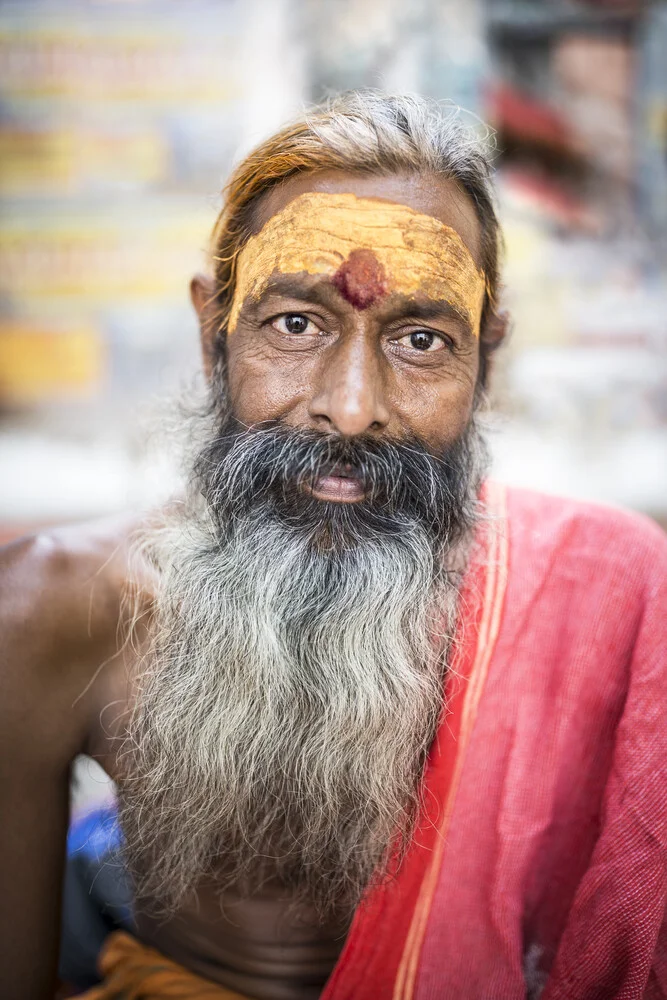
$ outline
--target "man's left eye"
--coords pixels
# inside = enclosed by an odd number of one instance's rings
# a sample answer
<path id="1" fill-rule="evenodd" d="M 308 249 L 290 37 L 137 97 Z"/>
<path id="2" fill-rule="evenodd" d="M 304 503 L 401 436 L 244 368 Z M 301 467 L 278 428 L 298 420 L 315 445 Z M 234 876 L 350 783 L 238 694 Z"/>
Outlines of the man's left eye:
<path id="1" fill-rule="evenodd" d="M 290 314 L 279 315 L 273 322 L 274 328 L 280 332 L 292 335 L 309 334 L 314 334 L 319 332 L 318 327 L 306 316 L 302 314 Z"/>
<path id="2" fill-rule="evenodd" d="M 398 343 L 405 347 L 408 347 L 421 352 L 432 352 L 440 350 L 445 346 L 444 339 L 432 332 L 427 330 L 418 330 L 399 338 Z"/>

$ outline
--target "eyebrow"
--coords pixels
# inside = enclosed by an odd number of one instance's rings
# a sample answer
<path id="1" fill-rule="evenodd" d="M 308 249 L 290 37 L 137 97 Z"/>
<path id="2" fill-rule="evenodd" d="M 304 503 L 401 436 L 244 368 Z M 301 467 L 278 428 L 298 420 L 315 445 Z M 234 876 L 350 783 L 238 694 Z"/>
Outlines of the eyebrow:
<path id="1" fill-rule="evenodd" d="M 271 278 L 262 291 L 258 301 L 271 295 L 279 295 L 298 299 L 305 302 L 312 302 L 330 308 L 333 296 L 331 292 L 338 295 L 329 277 L 325 275 L 316 276 L 310 275 L 306 279 L 293 275 L 276 275 Z"/>
<path id="2" fill-rule="evenodd" d="M 274 275 L 263 290 L 259 300 L 271 295 L 280 295 L 293 298 L 306 303 L 310 302 L 331 310 L 341 298 L 328 275 L 321 275 L 303 287 L 303 280 L 295 275 Z M 466 336 L 476 341 L 469 317 L 446 300 L 435 300 L 421 301 L 401 295 L 400 302 L 390 309 L 388 321 L 404 317 L 409 317 L 425 321 L 436 319 L 451 319 L 457 322 Z"/>
<path id="3" fill-rule="evenodd" d="M 403 317 L 409 317 L 425 321 L 436 319 L 453 319 L 462 327 L 464 333 L 475 340 L 469 317 L 446 300 L 437 300 L 419 301 L 404 297 L 403 304 L 392 311 L 394 318 Z"/>

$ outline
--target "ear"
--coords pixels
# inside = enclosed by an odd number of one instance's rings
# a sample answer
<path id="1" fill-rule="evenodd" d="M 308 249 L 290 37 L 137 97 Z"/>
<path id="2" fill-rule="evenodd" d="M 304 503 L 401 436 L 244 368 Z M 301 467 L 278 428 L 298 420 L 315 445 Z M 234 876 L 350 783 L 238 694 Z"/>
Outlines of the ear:
<path id="1" fill-rule="evenodd" d="M 215 297 L 215 289 L 213 279 L 203 274 L 196 274 L 192 279 L 190 285 L 190 292 L 191 300 L 199 319 L 203 366 L 207 379 L 211 379 L 215 361 L 215 343 L 218 330 L 216 320 L 217 309 Z"/>
<path id="2" fill-rule="evenodd" d="M 484 345 L 489 354 L 493 352 L 499 347 L 506 337 L 508 333 L 510 325 L 510 319 L 509 314 L 506 310 L 497 311 L 493 310 L 487 317 L 483 329 L 480 333 L 480 343 Z"/>

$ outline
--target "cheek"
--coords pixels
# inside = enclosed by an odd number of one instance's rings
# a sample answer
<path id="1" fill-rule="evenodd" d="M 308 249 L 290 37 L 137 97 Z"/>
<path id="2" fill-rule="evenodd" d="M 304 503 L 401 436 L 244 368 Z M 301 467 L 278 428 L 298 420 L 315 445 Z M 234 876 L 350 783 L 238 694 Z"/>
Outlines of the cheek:
<path id="1" fill-rule="evenodd" d="M 467 372 L 461 372 L 443 379 L 411 386 L 408 391 L 401 392 L 398 399 L 398 406 L 401 412 L 401 424 L 410 434 L 422 439 L 436 452 L 441 451 L 457 440 L 465 429 L 470 419 L 474 405 L 475 377 Z"/>
<path id="2" fill-rule="evenodd" d="M 243 423 L 252 424 L 268 420 L 281 419 L 297 405 L 306 391 L 303 359 L 282 359 L 279 364 L 274 357 L 268 357 L 266 352 L 254 345 L 244 345 L 240 338 L 234 343 L 235 333 L 228 343 L 228 382 L 232 412 Z"/>

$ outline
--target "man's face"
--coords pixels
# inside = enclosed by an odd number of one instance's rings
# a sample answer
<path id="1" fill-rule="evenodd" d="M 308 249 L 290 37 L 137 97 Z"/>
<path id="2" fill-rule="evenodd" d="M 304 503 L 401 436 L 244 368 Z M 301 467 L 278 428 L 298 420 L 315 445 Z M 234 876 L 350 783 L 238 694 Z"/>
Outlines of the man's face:
<path id="1" fill-rule="evenodd" d="M 256 234 L 295 201 L 296 221 L 291 240 L 298 242 L 301 230 L 306 249 L 317 227 L 317 217 L 297 216 L 305 194 L 354 195 L 370 208 L 372 233 L 374 203 L 380 211 L 390 209 L 386 232 L 378 225 L 378 248 L 392 240 L 391 225 L 402 226 L 400 207 L 405 205 L 421 230 L 421 246 L 414 257 L 415 275 L 406 283 L 405 274 L 391 275 L 379 262 L 382 253 L 367 245 L 354 248 L 338 273 L 308 273 L 303 270 L 276 270 L 260 291 L 235 302 L 234 324 L 227 338 L 228 391 L 233 414 L 243 426 L 276 421 L 286 427 L 330 433 L 349 439 L 362 435 L 381 440 L 420 440 L 438 456 L 461 437 L 471 417 L 478 371 L 479 355 L 478 328 L 463 315 L 455 282 L 472 284 L 479 303 L 480 275 L 480 228 L 473 205 L 455 182 L 435 177 L 364 177 L 333 171 L 293 178 L 268 193 L 258 205 L 253 225 Z M 429 224 L 462 251 L 464 262 L 449 295 L 447 280 L 438 285 L 428 281 Z M 325 476 L 315 487 L 322 500 L 352 502 L 363 497 L 363 485 L 347 477 Z M 334 210 L 333 226 L 339 226 Z"/>

